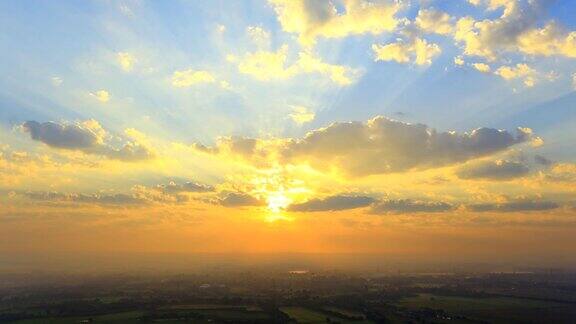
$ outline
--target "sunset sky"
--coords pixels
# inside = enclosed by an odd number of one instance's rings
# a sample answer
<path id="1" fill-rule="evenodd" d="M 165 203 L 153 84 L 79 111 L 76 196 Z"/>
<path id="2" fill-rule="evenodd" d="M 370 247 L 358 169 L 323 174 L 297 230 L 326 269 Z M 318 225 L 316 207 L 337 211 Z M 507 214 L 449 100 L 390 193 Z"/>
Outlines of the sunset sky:
<path id="1" fill-rule="evenodd" d="M 371 0 L 346 0 L 76 1 L 4 0 L 0 6 L 0 252 L 45 253 L 60 252 L 249 252 L 374 253 L 386 255 L 436 255 L 493 258 L 520 257 L 575 262 L 576 222 L 576 0 Z"/>

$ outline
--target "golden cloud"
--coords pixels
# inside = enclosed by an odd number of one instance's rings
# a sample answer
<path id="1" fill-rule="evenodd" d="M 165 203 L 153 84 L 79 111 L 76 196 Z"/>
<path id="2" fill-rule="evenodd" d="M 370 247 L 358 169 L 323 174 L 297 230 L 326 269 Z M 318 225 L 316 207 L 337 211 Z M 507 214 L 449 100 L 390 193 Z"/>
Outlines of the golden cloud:
<path id="1" fill-rule="evenodd" d="M 367 34 L 379 34 L 386 31 L 393 31 L 399 23 L 395 16 L 402 7 L 397 1 L 368 2 L 361 0 L 347 0 L 341 2 L 345 12 L 338 13 L 333 2 L 329 1 L 285 0 L 269 0 L 275 11 L 283 30 L 289 33 L 295 33 L 299 35 L 299 39 L 302 44 L 309 45 L 313 44 L 318 37 L 330 38 L 340 38 L 352 35 Z"/>

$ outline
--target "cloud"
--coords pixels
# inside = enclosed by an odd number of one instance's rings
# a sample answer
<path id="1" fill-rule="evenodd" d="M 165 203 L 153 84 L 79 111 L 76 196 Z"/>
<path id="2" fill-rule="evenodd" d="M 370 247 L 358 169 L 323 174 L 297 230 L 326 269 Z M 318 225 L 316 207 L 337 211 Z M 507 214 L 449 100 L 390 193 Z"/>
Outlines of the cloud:
<path id="1" fill-rule="evenodd" d="M 449 211 L 455 208 L 454 205 L 444 202 L 421 201 L 408 199 L 401 199 L 397 200 L 385 200 L 373 205 L 370 212 L 376 214 L 386 214 L 390 213 L 395 214 L 418 213 L 432 213 Z"/>
<path id="2" fill-rule="evenodd" d="M 263 48 L 265 49 L 270 47 L 271 40 L 270 39 L 270 32 L 269 32 L 258 26 L 249 26 L 246 28 L 246 32 L 248 36 L 255 45 L 259 48 Z"/>
<path id="3" fill-rule="evenodd" d="M 217 24 L 216 27 L 216 32 L 219 34 L 223 34 L 225 33 L 227 29 L 225 25 L 221 24 Z"/>
<path id="4" fill-rule="evenodd" d="M 307 108 L 303 106 L 294 106 L 293 109 L 292 113 L 289 114 L 289 116 L 296 124 L 301 125 L 312 121 L 315 117 L 315 113 L 311 111 Z"/>
<path id="5" fill-rule="evenodd" d="M 150 159 L 154 157 L 154 155 L 150 149 L 146 147 L 139 143 L 127 142 L 121 148 L 117 149 L 109 147 L 104 150 L 103 155 L 104 155 L 112 159 L 127 161 L 137 161 Z"/>
<path id="6" fill-rule="evenodd" d="M 129 161 L 144 160 L 154 157 L 152 151 L 142 144 L 138 142 L 130 141 L 125 141 L 119 149 L 108 143 L 110 137 L 97 121 L 93 120 L 86 121 L 77 123 L 64 123 L 62 124 L 50 121 L 42 123 L 35 121 L 27 121 L 21 125 L 21 129 L 30 135 L 31 139 L 41 142 L 51 147 L 62 149 L 83 151 L 84 153 L 102 155 L 108 158 Z"/>
<path id="7" fill-rule="evenodd" d="M 488 10 L 493 11 L 502 8 L 504 9 L 503 14 L 504 17 L 509 16 L 517 7 L 518 0 L 468 0 L 468 2 L 476 6 L 482 5 L 486 6 Z"/>
<path id="8" fill-rule="evenodd" d="M 100 90 L 95 92 L 90 93 L 90 95 L 99 101 L 105 103 L 109 101 L 110 99 L 110 95 L 108 91 L 104 90 Z"/>
<path id="9" fill-rule="evenodd" d="M 543 156 L 539 155 L 535 155 L 534 158 L 535 163 L 545 166 L 550 166 L 554 164 L 554 161 L 551 160 Z"/>
<path id="10" fill-rule="evenodd" d="M 166 184 L 159 184 L 156 188 L 165 193 L 170 194 L 174 194 L 186 192 L 196 192 L 201 193 L 206 192 L 210 192 L 214 191 L 214 187 L 208 185 L 195 182 L 187 182 L 180 184 L 173 181 L 171 181 Z"/>
<path id="11" fill-rule="evenodd" d="M 288 211 L 301 212 L 335 211 L 353 209 L 365 207 L 375 202 L 374 198 L 365 196 L 347 195 L 337 195 L 319 199 L 312 199 L 300 204 L 293 204 L 288 207 Z"/>
<path id="12" fill-rule="evenodd" d="M 370 2 L 359 0 L 336 1 L 343 10 L 338 11 L 333 1 L 285 0 L 269 0 L 277 15 L 282 28 L 285 32 L 298 34 L 300 42 L 305 45 L 313 45 L 318 37 L 331 38 L 342 38 L 352 35 L 369 34 L 379 34 L 386 31 L 392 31 L 396 28 L 398 21 L 395 16 L 402 6 L 396 1 L 388 1 Z"/>
<path id="13" fill-rule="evenodd" d="M 48 192 L 35 191 L 37 192 L 26 192 L 24 196 L 32 200 L 44 201 L 59 202 L 93 203 L 98 204 L 123 205 L 135 205 L 144 203 L 146 201 L 132 195 L 126 194 L 95 194 L 91 195 L 72 193 Z"/>
<path id="14" fill-rule="evenodd" d="M 524 84 L 528 87 L 534 86 L 536 79 L 535 80 L 536 75 L 536 71 L 526 64 L 520 63 L 515 66 L 502 66 L 495 71 L 494 73 L 499 76 L 506 80 L 510 80 L 519 78 L 523 79 Z"/>
<path id="15" fill-rule="evenodd" d="M 29 133 L 32 139 L 40 141 L 50 146 L 59 148 L 72 149 L 79 149 L 96 146 L 103 142 L 103 130 L 97 121 L 90 120 L 79 124 L 60 124 L 53 122 L 40 123 L 35 121 L 27 121 L 22 126 L 24 130 Z"/>
<path id="16" fill-rule="evenodd" d="M 390 42 L 386 44 L 372 44 L 371 48 L 373 52 L 375 61 L 394 61 L 400 63 L 412 63 L 418 65 L 430 65 L 433 59 L 441 54 L 442 51 L 439 45 L 433 43 L 429 43 L 424 37 L 426 33 L 447 34 L 451 32 L 450 17 L 445 13 L 429 9 L 419 10 L 417 18 L 412 22 L 405 18 L 402 22 L 399 33 L 400 37 L 394 42 Z"/>
<path id="17" fill-rule="evenodd" d="M 507 149 L 513 145 L 527 141 L 533 137 L 530 129 L 518 128 L 516 137 L 507 131 L 490 128 L 479 128 L 467 133 L 441 132 L 421 124 L 410 124 L 379 116 L 364 123 L 356 122 L 335 123 L 327 127 L 309 132 L 304 138 L 297 140 L 289 140 L 283 148 L 282 154 L 287 161 L 306 162 L 319 169 L 330 169 L 336 167 L 348 174 L 365 175 L 406 171 L 413 169 L 425 169 L 449 165 L 492 154 Z"/>
<path id="18" fill-rule="evenodd" d="M 68 161 L 65 159 L 54 160 L 49 156 L 45 154 L 39 154 L 11 149 L 8 145 L 4 145 L 0 144 L 0 188 L 6 188 L 10 186 L 16 186 L 23 183 L 30 184 L 30 180 L 35 181 L 45 181 L 50 184 L 51 179 L 58 179 L 60 174 L 57 172 L 66 168 Z M 74 168 L 78 168 L 79 163 L 74 163 Z"/>
<path id="19" fill-rule="evenodd" d="M 53 86 L 58 87 L 63 83 L 63 79 L 61 77 L 55 76 L 53 77 L 50 78 L 50 79 Z"/>
<path id="20" fill-rule="evenodd" d="M 186 69 L 188 70 L 175 71 L 172 77 L 172 85 L 175 87 L 188 87 L 204 83 L 212 83 L 216 81 L 215 77 L 211 73 L 207 71 L 200 70 Z"/>
<path id="21" fill-rule="evenodd" d="M 352 84 L 356 79 L 359 73 L 358 71 L 346 66 L 330 64 L 324 62 L 319 58 L 309 53 L 301 52 L 299 54 L 299 58 L 296 65 L 299 69 L 305 73 L 319 73 L 327 76 L 335 83 L 344 86 Z"/>
<path id="22" fill-rule="evenodd" d="M 458 66 L 462 66 L 466 63 L 465 62 L 461 55 L 454 57 L 454 64 Z"/>
<path id="23" fill-rule="evenodd" d="M 207 194 L 212 193 L 216 190 L 212 186 L 195 182 L 188 182 L 178 183 L 171 181 L 168 183 L 149 187 L 141 185 L 136 185 L 131 188 L 130 193 L 119 193 L 115 194 L 101 193 L 94 194 L 74 193 L 65 193 L 53 191 L 30 191 L 20 194 L 26 198 L 41 201 L 85 203 L 119 205 L 132 205 L 154 203 L 171 204 L 189 201 L 191 196 L 187 194 Z M 241 204 L 240 198 L 236 197 L 225 197 L 222 202 L 232 204 Z"/>
<path id="24" fill-rule="evenodd" d="M 495 161 L 484 161 L 468 163 L 461 167 L 456 172 L 459 178 L 466 179 L 478 179 L 501 180 L 509 180 L 527 175 L 530 171 L 529 167 L 522 163 L 504 160 L 497 160 Z"/>
<path id="25" fill-rule="evenodd" d="M 492 0 L 490 1 L 471 1 L 475 4 L 486 4 L 489 10 L 504 8 L 503 12 L 500 17 L 492 20 L 488 19 L 477 21 L 471 17 L 463 17 L 458 20 L 453 36 L 455 40 L 463 45 L 464 55 L 481 56 L 494 61 L 501 53 L 519 53 L 531 55 L 549 56 L 556 55 L 570 57 L 576 57 L 576 32 L 566 32 L 553 21 L 546 23 L 542 28 L 537 25 L 544 16 L 547 6 L 551 1 L 541 0 L 519 1 L 504 1 Z"/>
<path id="26" fill-rule="evenodd" d="M 201 144 L 196 143 L 192 144 L 195 149 L 206 153 L 216 154 L 221 153 L 229 153 L 249 157 L 256 154 L 257 145 L 259 141 L 256 139 L 244 137 L 231 136 L 233 137 L 220 137 L 217 139 L 217 143 L 215 147 L 208 147 Z"/>
<path id="27" fill-rule="evenodd" d="M 572 163 L 556 163 L 552 164 L 548 171 L 544 175 L 545 179 L 549 181 L 556 182 L 560 182 L 571 183 L 576 181 L 576 164 Z"/>
<path id="28" fill-rule="evenodd" d="M 195 151 L 206 154 L 215 155 L 222 159 L 239 163 L 247 164 L 253 167 L 260 168 L 268 168 L 275 164 L 280 163 L 279 156 L 280 152 L 280 147 L 285 140 L 281 139 L 260 139 L 235 136 L 217 138 L 215 146 L 207 146 L 197 143 L 193 143 L 191 147 Z"/>
<path id="29" fill-rule="evenodd" d="M 266 81 L 274 79 L 283 79 L 291 77 L 294 73 L 294 69 L 288 68 L 287 69 L 286 64 L 288 49 L 288 45 L 283 45 L 277 52 L 265 51 L 259 51 L 247 54 L 238 64 L 238 69 L 240 73 L 246 74 L 250 75 L 259 80 Z"/>
<path id="30" fill-rule="evenodd" d="M 490 66 L 484 63 L 475 63 L 471 65 L 477 70 L 483 73 L 489 73 L 491 70 Z"/>
<path id="31" fill-rule="evenodd" d="M 526 54 L 547 56 L 556 55 L 572 58 L 576 58 L 576 31 L 566 32 L 554 22 L 551 22 L 543 28 L 535 28 L 522 33 L 517 39 L 519 51 Z"/>
<path id="32" fill-rule="evenodd" d="M 443 35 L 450 34 L 453 28 L 451 22 L 451 17 L 447 13 L 439 11 L 432 9 L 420 9 L 415 19 L 415 23 L 418 28 L 425 32 L 430 33 L 435 33 Z"/>
<path id="33" fill-rule="evenodd" d="M 476 204 L 468 205 L 467 208 L 468 209 L 475 212 L 516 212 L 543 211 L 556 209 L 560 207 L 557 203 L 549 201 L 543 201 L 531 200 L 525 199 L 527 200 L 519 200 L 502 203 L 499 204 L 491 203 Z"/>
<path id="34" fill-rule="evenodd" d="M 307 52 L 300 52 L 296 61 L 288 65 L 288 46 L 284 45 L 275 52 L 269 51 L 258 51 L 245 55 L 238 63 L 238 72 L 252 76 L 258 80 L 264 81 L 288 79 L 300 74 L 305 74 L 318 73 L 326 76 L 334 83 L 345 86 L 354 82 L 359 72 L 349 67 L 326 63 L 319 58 L 312 54 Z M 237 58 L 229 58 L 234 62 Z"/>
<path id="35" fill-rule="evenodd" d="M 265 204 L 265 202 L 249 194 L 241 192 L 227 192 L 229 193 L 224 193 L 222 197 L 218 198 L 217 203 L 225 207 L 232 207 L 253 206 L 261 206 Z"/>
<path id="36" fill-rule="evenodd" d="M 123 70 L 127 72 L 131 71 L 136 61 L 135 57 L 131 54 L 126 52 L 119 52 L 117 55 L 117 59 L 118 63 L 122 69 Z"/>
<path id="37" fill-rule="evenodd" d="M 438 56 L 441 52 L 440 47 L 436 44 L 432 43 L 428 43 L 424 38 L 415 37 L 407 41 L 399 40 L 397 42 L 389 43 L 384 45 L 376 44 L 371 45 L 374 53 L 374 57 L 375 61 L 395 61 L 399 63 L 408 63 L 412 62 L 417 65 L 430 65 L 434 57 Z"/>

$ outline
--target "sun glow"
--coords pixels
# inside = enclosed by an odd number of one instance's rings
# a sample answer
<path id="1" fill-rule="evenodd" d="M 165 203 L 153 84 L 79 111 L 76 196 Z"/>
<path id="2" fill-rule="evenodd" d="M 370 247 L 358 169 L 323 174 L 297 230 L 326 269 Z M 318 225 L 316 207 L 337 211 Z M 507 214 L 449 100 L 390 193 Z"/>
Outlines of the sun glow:
<path id="1" fill-rule="evenodd" d="M 292 199 L 287 196 L 283 190 L 279 191 L 273 192 L 268 193 L 267 198 L 267 206 L 268 212 L 265 218 L 266 222 L 287 221 L 291 221 L 292 218 L 284 214 L 284 210 L 292 203 Z"/>
<path id="2" fill-rule="evenodd" d="M 271 223 L 277 222 L 280 221 L 292 221 L 295 219 L 292 217 L 288 216 L 281 211 L 279 212 L 271 212 L 267 214 L 264 218 L 265 221 Z"/>
<path id="3" fill-rule="evenodd" d="M 291 199 L 285 195 L 284 191 L 279 191 L 277 192 L 273 192 L 268 194 L 267 198 L 268 208 L 271 212 L 275 213 L 279 213 L 292 203 L 292 199 Z"/>

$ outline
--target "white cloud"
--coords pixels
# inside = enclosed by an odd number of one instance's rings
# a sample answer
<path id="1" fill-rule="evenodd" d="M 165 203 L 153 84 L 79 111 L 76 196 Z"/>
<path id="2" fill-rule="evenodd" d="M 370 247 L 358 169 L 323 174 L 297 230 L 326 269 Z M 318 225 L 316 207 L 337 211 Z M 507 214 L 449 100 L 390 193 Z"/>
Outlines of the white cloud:
<path id="1" fill-rule="evenodd" d="M 454 64 L 459 66 L 463 66 L 465 63 L 465 62 L 462 56 L 459 55 L 459 56 L 454 57 Z"/>
<path id="2" fill-rule="evenodd" d="M 109 101 L 110 99 L 110 95 L 108 91 L 104 90 L 100 90 L 98 91 L 97 91 L 90 93 L 90 95 L 99 101 L 105 103 Z"/>
<path id="3" fill-rule="evenodd" d="M 408 41 L 399 40 L 396 42 L 383 45 L 377 44 L 372 44 L 372 49 L 375 55 L 375 61 L 395 61 L 399 63 L 407 63 L 412 62 L 417 65 L 427 65 L 431 64 L 432 60 L 441 53 L 441 49 L 437 44 L 429 43 L 424 39 L 416 37 Z"/>
<path id="4" fill-rule="evenodd" d="M 345 66 L 327 63 L 323 61 L 318 57 L 308 52 L 299 52 L 297 60 L 290 64 L 288 61 L 288 46 L 284 45 L 275 52 L 267 51 L 259 51 L 248 54 L 242 58 L 231 57 L 227 59 L 232 62 L 238 62 L 238 68 L 239 72 L 249 75 L 259 80 L 264 81 L 288 79 L 299 74 L 308 73 L 318 73 L 329 77 L 333 82 L 344 86 L 353 83 L 358 75 L 358 71 Z"/>
<path id="5" fill-rule="evenodd" d="M 225 25 L 221 24 L 217 24 L 216 27 L 216 32 L 219 34 L 223 34 L 225 33 L 227 29 Z"/>
<path id="6" fill-rule="evenodd" d="M 489 73 L 491 70 L 490 66 L 484 63 L 473 63 L 472 66 L 477 70 L 483 73 Z"/>
<path id="7" fill-rule="evenodd" d="M 131 54 L 126 52 L 119 52 L 117 55 L 117 59 L 118 63 L 123 70 L 127 72 L 131 71 L 136 61 L 135 57 Z"/>
<path id="8" fill-rule="evenodd" d="M 377 2 L 372 2 L 357 0 L 337 1 L 342 5 L 343 11 L 339 13 L 332 1 L 284 0 L 269 0 L 273 7 L 284 31 L 298 34 L 300 42 L 306 45 L 312 45 L 318 37 L 331 38 L 339 38 L 367 33 L 378 34 L 387 31 L 393 31 L 399 22 L 395 16 L 401 8 L 400 2 L 386 0 Z"/>
<path id="9" fill-rule="evenodd" d="M 251 40 L 257 47 L 262 49 L 266 49 L 270 48 L 270 42 L 271 44 L 270 36 L 270 32 L 269 32 L 258 26 L 249 26 L 246 30 L 247 35 L 248 35 Z"/>
<path id="10" fill-rule="evenodd" d="M 307 108 L 303 106 L 293 106 L 293 108 L 292 112 L 289 116 L 296 124 L 301 125 L 305 123 L 311 122 L 315 117 L 315 113 Z"/>
<path id="11" fill-rule="evenodd" d="M 451 17 L 447 13 L 439 11 L 432 9 L 420 9 L 415 20 L 416 26 L 425 32 L 430 33 L 435 33 L 443 35 L 451 34 L 453 28 L 451 22 Z"/>
<path id="12" fill-rule="evenodd" d="M 545 11 L 550 1 L 542 1 L 536 0 L 526 1 L 504 0 L 491 0 L 487 1 L 474 1 L 479 4 L 483 3 L 487 5 L 488 9 L 493 10 L 500 8 L 504 8 L 502 15 L 495 19 L 476 20 L 472 17 L 463 17 L 458 20 L 454 34 L 454 39 L 463 45 L 465 55 L 480 56 L 490 60 L 495 60 L 503 53 L 509 52 L 544 56 L 558 55 L 568 57 L 576 57 L 576 31 L 566 32 L 553 21 L 546 22 L 543 27 L 539 27 L 541 18 L 545 16 Z"/>
<path id="13" fill-rule="evenodd" d="M 499 76 L 507 80 L 517 79 L 519 78 L 523 79 L 524 84 L 528 87 L 534 86 L 536 79 L 536 71 L 532 68 L 527 65 L 528 64 L 519 63 L 514 66 L 502 66 L 495 71 L 494 73 Z"/>
<path id="14" fill-rule="evenodd" d="M 63 83 L 63 79 L 61 77 L 55 76 L 50 79 L 53 86 L 57 87 L 61 85 Z"/>

